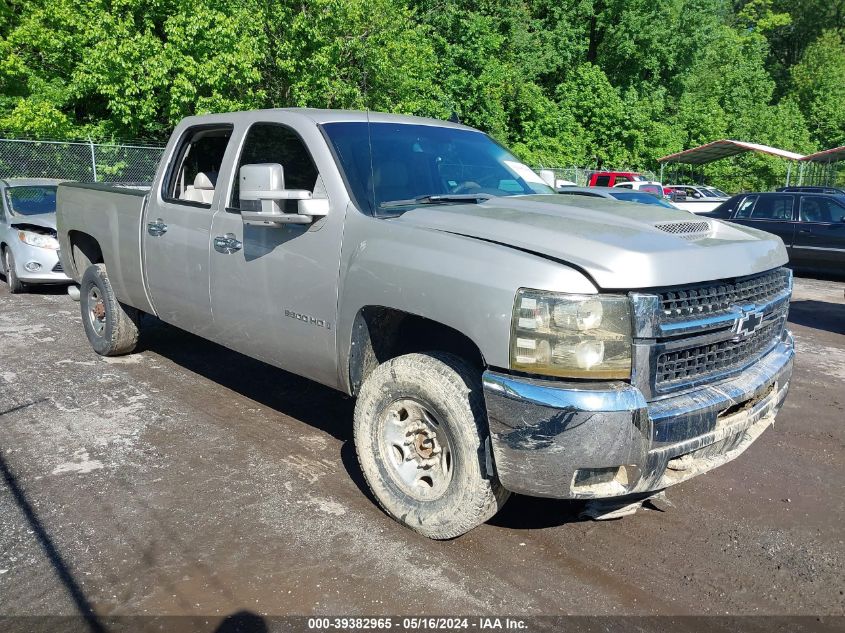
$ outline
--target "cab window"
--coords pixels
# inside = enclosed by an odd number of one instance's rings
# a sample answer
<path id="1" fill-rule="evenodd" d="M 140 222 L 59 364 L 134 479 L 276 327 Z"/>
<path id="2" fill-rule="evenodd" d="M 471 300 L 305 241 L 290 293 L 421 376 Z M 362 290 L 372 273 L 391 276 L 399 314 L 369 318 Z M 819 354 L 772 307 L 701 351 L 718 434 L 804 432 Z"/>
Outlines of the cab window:
<path id="1" fill-rule="evenodd" d="M 162 196 L 166 201 L 195 206 L 210 207 L 213 199 L 217 183 L 217 179 L 226 149 L 232 134 L 233 126 L 229 125 L 216 126 L 210 125 L 190 128 L 184 134 L 176 151 L 163 187 Z"/>
<path id="2" fill-rule="evenodd" d="M 239 174 L 241 166 L 251 164 L 274 163 L 281 164 L 283 171 L 285 188 L 305 190 L 313 192 L 318 185 L 318 170 L 307 148 L 298 134 L 285 125 L 272 123 L 260 123 L 252 126 L 248 132 L 233 177 L 233 184 L 229 204 L 229 210 L 236 212 L 241 210 L 241 203 L 239 195 Z M 285 212 L 296 212 L 297 200 L 289 200 L 285 202 Z"/>

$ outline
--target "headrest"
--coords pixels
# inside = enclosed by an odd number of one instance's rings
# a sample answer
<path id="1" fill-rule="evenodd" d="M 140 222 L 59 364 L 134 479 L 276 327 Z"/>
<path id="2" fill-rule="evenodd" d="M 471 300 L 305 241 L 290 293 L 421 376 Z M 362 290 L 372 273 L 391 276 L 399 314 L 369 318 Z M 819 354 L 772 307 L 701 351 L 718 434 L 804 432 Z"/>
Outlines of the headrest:
<path id="1" fill-rule="evenodd" d="M 215 186 L 209 176 L 202 172 L 198 172 L 196 176 L 193 185 L 195 189 L 206 190 L 213 190 Z"/>

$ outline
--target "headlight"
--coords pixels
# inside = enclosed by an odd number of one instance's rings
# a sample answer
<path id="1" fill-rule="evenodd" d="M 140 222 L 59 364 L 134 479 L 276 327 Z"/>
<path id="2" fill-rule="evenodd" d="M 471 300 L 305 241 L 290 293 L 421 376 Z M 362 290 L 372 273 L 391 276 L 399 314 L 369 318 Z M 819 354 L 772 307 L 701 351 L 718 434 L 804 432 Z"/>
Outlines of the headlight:
<path id="1" fill-rule="evenodd" d="M 538 374 L 574 378 L 626 379 L 631 377 L 631 323 L 630 304 L 627 297 L 610 295 L 571 295 L 520 288 L 516 296 L 513 312 L 510 347 L 511 369 Z"/>
<path id="2" fill-rule="evenodd" d="M 54 250 L 58 250 L 60 247 L 58 240 L 54 237 L 29 231 L 19 231 L 18 234 L 20 240 L 29 245 Z"/>

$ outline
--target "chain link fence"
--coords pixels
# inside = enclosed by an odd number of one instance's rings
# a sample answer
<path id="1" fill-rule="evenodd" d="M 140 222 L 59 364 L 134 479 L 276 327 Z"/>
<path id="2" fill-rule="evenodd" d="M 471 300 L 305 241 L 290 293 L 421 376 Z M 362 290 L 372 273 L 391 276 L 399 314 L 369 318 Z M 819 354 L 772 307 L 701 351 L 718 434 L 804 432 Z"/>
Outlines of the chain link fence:
<path id="1" fill-rule="evenodd" d="M 130 182 L 147 183 L 152 181 L 164 148 L 152 146 L 59 141 L 8 139 L 0 139 L 0 178 L 33 178 L 40 177 L 89 182 Z"/>

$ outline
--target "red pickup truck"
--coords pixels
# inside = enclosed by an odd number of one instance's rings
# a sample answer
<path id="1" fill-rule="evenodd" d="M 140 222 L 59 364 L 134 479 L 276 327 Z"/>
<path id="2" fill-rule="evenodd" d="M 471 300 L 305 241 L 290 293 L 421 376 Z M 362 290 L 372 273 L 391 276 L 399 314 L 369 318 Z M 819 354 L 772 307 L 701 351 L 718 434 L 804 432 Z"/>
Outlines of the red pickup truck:
<path id="1" fill-rule="evenodd" d="M 593 187 L 597 186 L 608 187 L 612 187 L 619 183 L 635 181 L 639 181 L 648 180 L 642 174 L 634 172 L 604 171 L 599 171 L 591 174 L 588 182 L 588 186 Z"/>

